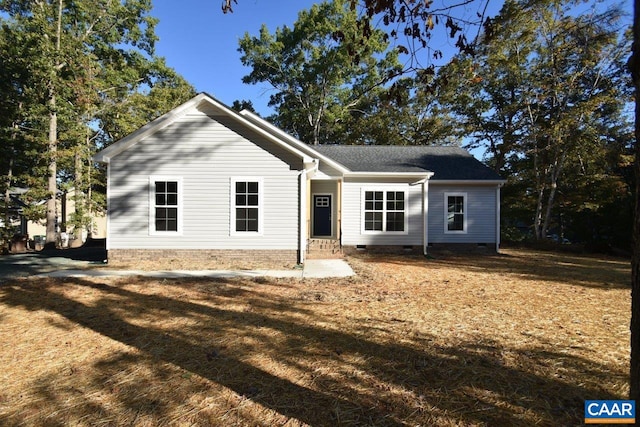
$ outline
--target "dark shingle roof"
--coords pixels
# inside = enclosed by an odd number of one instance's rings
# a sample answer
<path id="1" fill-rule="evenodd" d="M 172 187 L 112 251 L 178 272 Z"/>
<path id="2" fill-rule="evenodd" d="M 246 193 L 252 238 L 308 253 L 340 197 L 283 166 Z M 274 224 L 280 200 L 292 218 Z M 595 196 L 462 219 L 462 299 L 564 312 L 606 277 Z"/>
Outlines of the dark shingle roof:
<path id="1" fill-rule="evenodd" d="M 456 147 L 424 146 L 383 146 L 379 145 L 367 146 L 343 145 L 323 145 L 314 147 L 320 154 L 324 155 L 341 164 L 353 172 L 402 172 L 406 173 L 434 171 L 433 180 L 501 180 L 501 177 L 462 148 Z"/>

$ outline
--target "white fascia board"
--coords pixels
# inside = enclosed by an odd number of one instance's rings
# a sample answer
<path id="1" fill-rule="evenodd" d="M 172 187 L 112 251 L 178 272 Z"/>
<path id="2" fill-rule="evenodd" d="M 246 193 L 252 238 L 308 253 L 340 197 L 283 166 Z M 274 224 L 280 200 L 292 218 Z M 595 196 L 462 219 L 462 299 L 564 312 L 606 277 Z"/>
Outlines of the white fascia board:
<path id="1" fill-rule="evenodd" d="M 435 174 L 432 172 L 349 172 L 344 174 L 344 178 L 405 178 L 424 179 L 428 180 Z"/>
<path id="2" fill-rule="evenodd" d="M 308 153 L 312 156 L 321 160 L 327 164 L 343 173 L 350 171 L 346 167 L 325 156 L 313 149 L 313 147 L 306 144 L 275 126 L 257 115 L 248 110 L 243 110 L 238 113 L 262 129 L 284 140 L 288 143 L 300 150 Z"/>
<path id="3" fill-rule="evenodd" d="M 429 185 L 481 185 L 502 186 L 508 181 L 504 180 L 431 180 Z"/>

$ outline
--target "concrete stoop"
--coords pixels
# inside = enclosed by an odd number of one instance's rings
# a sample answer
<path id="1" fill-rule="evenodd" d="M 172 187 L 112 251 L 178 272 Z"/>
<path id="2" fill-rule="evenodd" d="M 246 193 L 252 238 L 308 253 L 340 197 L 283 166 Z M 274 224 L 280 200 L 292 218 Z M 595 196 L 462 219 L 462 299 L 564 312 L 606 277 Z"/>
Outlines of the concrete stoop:
<path id="1" fill-rule="evenodd" d="M 307 246 L 307 250 L 306 259 L 343 259 L 343 254 L 339 240 L 333 239 L 309 239 Z"/>

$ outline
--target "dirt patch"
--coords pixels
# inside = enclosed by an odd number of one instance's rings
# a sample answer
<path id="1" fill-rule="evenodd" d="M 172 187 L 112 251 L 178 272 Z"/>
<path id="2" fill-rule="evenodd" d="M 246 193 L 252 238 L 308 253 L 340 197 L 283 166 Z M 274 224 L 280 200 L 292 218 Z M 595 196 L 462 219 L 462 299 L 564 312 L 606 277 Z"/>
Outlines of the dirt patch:
<path id="1" fill-rule="evenodd" d="M 497 256 L 449 256 L 430 261 L 422 257 L 361 255 L 348 260 L 359 275 L 353 278 L 294 281 L 280 279 L 158 280 L 138 278 L 114 279 L 16 280 L 0 285 L 0 381 L 0 425 L 324 425 L 573 425 L 582 423 L 584 399 L 618 399 L 627 396 L 630 297 L 628 261 L 513 250 Z"/>

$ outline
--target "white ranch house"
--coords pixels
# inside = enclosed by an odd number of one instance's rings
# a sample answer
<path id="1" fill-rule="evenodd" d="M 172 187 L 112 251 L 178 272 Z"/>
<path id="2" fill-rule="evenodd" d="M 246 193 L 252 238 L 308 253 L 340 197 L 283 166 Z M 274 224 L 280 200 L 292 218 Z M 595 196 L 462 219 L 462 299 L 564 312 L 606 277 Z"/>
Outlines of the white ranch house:
<path id="1" fill-rule="evenodd" d="M 107 205 L 107 248 L 110 259 L 125 260 L 137 258 L 157 259 L 171 257 L 287 260 L 302 264 L 316 241 L 329 242 L 342 248 L 373 248 L 382 247 L 417 248 L 426 254 L 430 245 L 479 245 L 498 250 L 500 242 L 500 189 L 505 181 L 464 150 L 452 147 L 400 146 L 308 146 L 247 110 L 237 113 L 207 94 L 199 95 L 98 153 L 94 159 L 108 166 Z"/>

